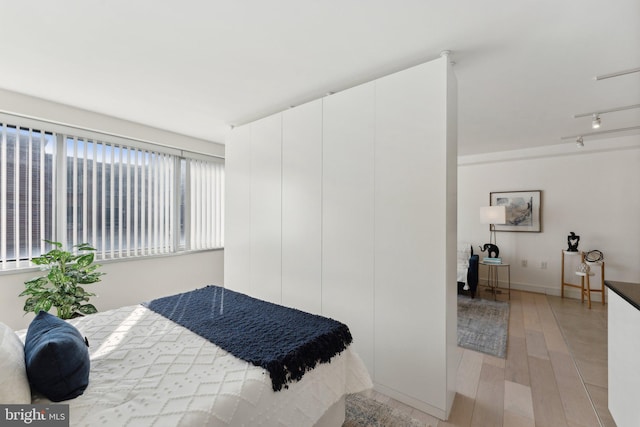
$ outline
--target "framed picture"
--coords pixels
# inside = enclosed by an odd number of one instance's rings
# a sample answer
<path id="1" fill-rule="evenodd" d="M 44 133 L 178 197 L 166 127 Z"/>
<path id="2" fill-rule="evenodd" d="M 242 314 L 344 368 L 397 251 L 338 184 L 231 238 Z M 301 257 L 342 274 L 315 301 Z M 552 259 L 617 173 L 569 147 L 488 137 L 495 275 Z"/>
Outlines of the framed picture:
<path id="1" fill-rule="evenodd" d="M 536 191 L 490 192 L 490 206 L 506 206 L 506 224 L 502 225 L 494 224 L 495 231 L 537 232 L 541 232 L 541 191 Z"/>

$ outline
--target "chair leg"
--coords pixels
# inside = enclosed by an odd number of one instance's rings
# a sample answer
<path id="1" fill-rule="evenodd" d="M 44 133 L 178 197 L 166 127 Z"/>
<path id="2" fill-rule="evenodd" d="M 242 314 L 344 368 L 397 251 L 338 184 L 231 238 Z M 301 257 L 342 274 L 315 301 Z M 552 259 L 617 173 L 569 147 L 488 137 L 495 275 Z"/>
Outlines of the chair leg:
<path id="1" fill-rule="evenodd" d="M 586 288 L 588 303 L 588 308 L 591 309 L 591 299 L 590 280 L 588 273 L 586 276 Z"/>
<path id="2" fill-rule="evenodd" d="M 585 287 L 585 280 L 584 276 L 582 276 L 580 277 L 581 293 L 581 302 L 584 303 Z"/>

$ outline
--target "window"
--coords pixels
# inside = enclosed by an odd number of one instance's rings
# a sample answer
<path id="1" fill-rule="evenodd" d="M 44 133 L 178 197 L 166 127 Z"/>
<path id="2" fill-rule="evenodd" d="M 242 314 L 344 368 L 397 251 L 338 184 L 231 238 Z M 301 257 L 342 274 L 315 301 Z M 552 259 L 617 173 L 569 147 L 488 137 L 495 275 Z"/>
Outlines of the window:
<path id="1" fill-rule="evenodd" d="M 2 145 L 0 149 L 0 269 L 29 266 L 29 260 L 51 249 L 44 239 L 61 241 L 67 247 L 86 242 L 96 247 L 99 260 L 172 253 L 180 251 L 219 248 L 223 246 L 223 216 L 224 162 L 219 159 L 113 137 L 110 141 L 2 124 Z"/>
<path id="2" fill-rule="evenodd" d="M 65 188 L 66 224 L 65 229 L 67 242 L 73 245 L 84 242 L 90 242 L 104 258 L 119 258 L 124 256 L 172 253 L 176 247 L 174 240 L 175 206 L 176 201 L 174 186 L 177 156 L 74 137 L 66 135 L 65 140 Z"/>

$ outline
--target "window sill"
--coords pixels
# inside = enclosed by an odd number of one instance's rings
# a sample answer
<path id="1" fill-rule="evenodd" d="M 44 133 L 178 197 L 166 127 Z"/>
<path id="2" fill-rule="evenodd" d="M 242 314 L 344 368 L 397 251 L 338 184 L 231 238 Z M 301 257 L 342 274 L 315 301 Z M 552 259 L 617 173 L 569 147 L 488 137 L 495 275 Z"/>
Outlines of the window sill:
<path id="1" fill-rule="evenodd" d="M 224 247 L 219 248 L 183 251 L 170 253 L 138 256 L 132 256 L 120 258 L 106 259 L 102 259 L 96 260 L 96 263 L 103 265 L 125 262 L 149 260 L 153 259 L 173 257 L 197 254 L 198 253 L 224 251 Z M 16 267 L 12 266 L 16 262 L 12 262 L 5 268 L 0 267 L 0 276 L 6 275 L 19 274 L 31 272 L 45 271 L 48 268 L 41 266 L 33 265 Z M 26 265 L 26 260 L 21 263 Z"/>

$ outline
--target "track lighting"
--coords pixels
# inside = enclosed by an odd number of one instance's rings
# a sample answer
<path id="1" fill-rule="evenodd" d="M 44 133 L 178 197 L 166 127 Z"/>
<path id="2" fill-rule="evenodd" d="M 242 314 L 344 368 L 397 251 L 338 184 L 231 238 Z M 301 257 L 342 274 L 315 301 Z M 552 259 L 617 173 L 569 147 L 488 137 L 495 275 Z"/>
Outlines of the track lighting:
<path id="1" fill-rule="evenodd" d="M 632 69 L 601 75 L 599 75 L 595 76 L 595 80 L 600 80 L 609 78 L 616 77 L 633 73 L 640 72 L 640 67 Z"/>
<path id="2" fill-rule="evenodd" d="M 582 136 L 580 136 L 576 139 L 576 143 L 577 147 L 584 147 L 584 144 Z"/>
<path id="3" fill-rule="evenodd" d="M 624 133 L 636 135 L 636 134 L 640 133 L 640 124 L 635 126 L 620 128 L 603 130 L 592 132 L 579 134 L 575 135 L 565 136 L 561 137 L 561 140 L 575 140 L 580 147 L 584 137 L 598 137 L 605 134 Z"/>
<path id="4" fill-rule="evenodd" d="M 572 117 L 577 118 L 592 116 L 599 116 L 602 114 L 622 111 L 627 110 L 640 108 L 640 104 L 634 104 L 630 105 L 612 108 L 598 110 L 590 112 L 578 114 L 576 114 Z"/>
<path id="5" fill-rule="evenodd" d="M 605 114 L 640 108 L 640 104 L 633 104 L 635 105 L 630 105 L 612 108 L 607 109 L 603 109 L 585 113 L 577 114 L 573 116 L 575 118 L 592 117 L 592 129 L 601 129 L 601 122 L 600 115 Z"/>

